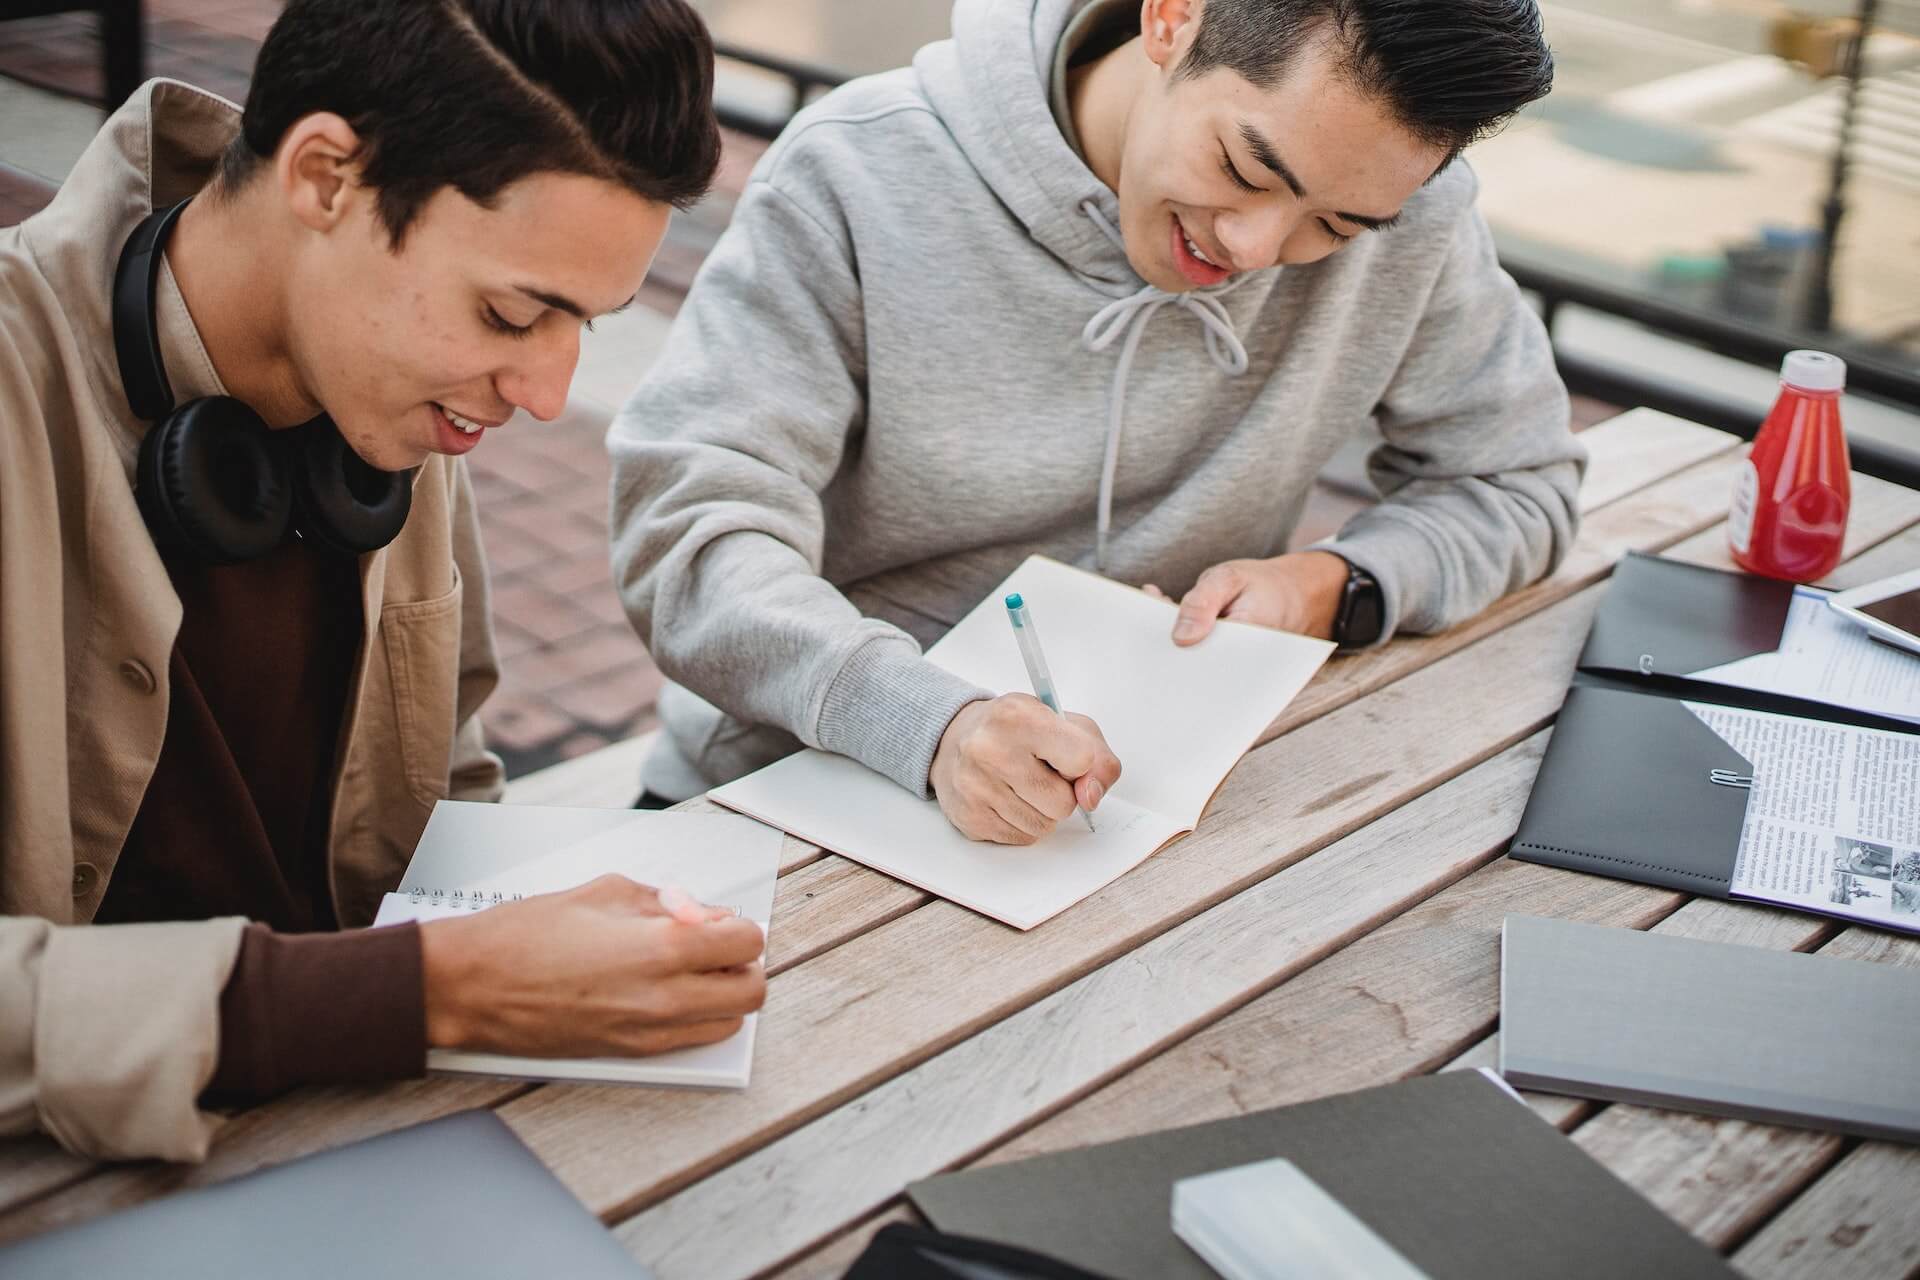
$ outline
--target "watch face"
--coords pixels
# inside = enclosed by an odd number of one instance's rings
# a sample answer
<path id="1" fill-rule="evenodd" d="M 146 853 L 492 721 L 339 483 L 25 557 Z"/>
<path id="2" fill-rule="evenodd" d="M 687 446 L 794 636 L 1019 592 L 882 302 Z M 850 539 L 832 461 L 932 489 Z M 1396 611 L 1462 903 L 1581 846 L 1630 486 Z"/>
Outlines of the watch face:
<path id="1" fill-rule="evenodd" d="M 1336 639 L 1343 648 L 1364 648 L 1378 640 L 1383 629 L 1384 608 L 1381 590 L 1376 580 L 1356 567 L 1350 574 L 1344 599 Z"/>

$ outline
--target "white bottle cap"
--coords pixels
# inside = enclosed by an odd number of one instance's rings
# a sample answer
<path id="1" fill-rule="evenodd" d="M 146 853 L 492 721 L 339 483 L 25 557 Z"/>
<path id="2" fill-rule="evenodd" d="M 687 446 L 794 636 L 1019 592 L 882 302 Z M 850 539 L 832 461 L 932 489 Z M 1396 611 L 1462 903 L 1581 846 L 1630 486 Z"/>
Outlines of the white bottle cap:
<path id="1" fill-rule="evenodd" d="M 1781 381 L 1796 388 L 1813 391 L 1837 391 L 1844 389 L 1846 368 L 1842 359 L 1827 353 L 1811 350 L 1795 350 L 1787 353 L 1782 364 Z"/>

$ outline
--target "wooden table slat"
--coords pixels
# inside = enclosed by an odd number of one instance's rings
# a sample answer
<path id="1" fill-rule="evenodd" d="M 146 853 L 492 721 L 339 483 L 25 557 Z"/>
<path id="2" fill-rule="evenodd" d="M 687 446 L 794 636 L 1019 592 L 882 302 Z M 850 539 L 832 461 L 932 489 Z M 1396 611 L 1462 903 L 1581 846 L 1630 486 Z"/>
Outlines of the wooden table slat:
<path id="1" fill-rule="evenodd" d="M 1816 1275 L 1824 1280 L 1886 1280 L 1920 1273 L 1920 1148 L 1877 1142 L 1862 1143 L 1768 1223 L 1732 1256 L 1736 1268 L 1754 1280 L 1802 1280 Z"/>
<path id="2" fill-rule="evenodd" d="M 1632 409 L 1594 425 L 1578 437 L 1589 451 L 1589 466 L 1578 497 L 1579 510 L 1587 516 L 1657 480 L 1740 446 L 1739 438 L 1647 407 Z"/>
<path id="3" fill-rule="evenodd" d="M 925 1223 L 911 1207 L 903 1203 L 894 1206 L 844 1231 L 823 1245 L 768 1276 L 768 1280 L 839 1280 L 867 1246 L 873 1236 L 887 1225 L 898 1223 L 925 1227 Z"/>
<path id="4" fill-rule="evenodd" d="M 1844 1143 L 1830 1135 L 1625 1106 L 1610 1107 L 1576 1138 L 1681 1222 L 1722 1248 L 1736 1242 L 1830 1164 Z M 1295 1044 L 1309 1035 L 1306 1025 L 1265 1026 L 1247 1036 L 1246 1076 L 1233 1072 L 1229 1055 L 1205 1033 L 1158 1057 L 1133 1075 L 1138 1084 L 1130 1096 L 1107 1109 L 1106 1117 L 1129 1116 L 1125 1126 L 1061 1131 L 1094 1104 L 1086 1102 L 987 1156 L 990 1163 L 1213 1117 L 1180 1087 L 1181 1076 L 1231 1075 L 1227 1090 L 1236 1109 L 1249 1110 L 1245 1090 L 1287 1072 L 1269 1046 Z M 1654 926 L 1660 931 L 1739 944 L 1809 949 L 1832 937 L 1842 926 L 1821 918 L 1750 904 L 1695 899 Z M 860 1100 L 860 1114 L 844 1122 L 839 1112 L 711 1180 L 711 1190 L 752 1169 L 770 1176 L 778 1165 L 762 1162 L 779 1148 L 807 1136 L 823 1155 L 860 1131 L 883 1090 Z M 1920 528 L 1911 528 L 1843 566 L 1831 585 L 1846 586 L 1910 566 L 1920 555 Z M 671 1228 L 682 1200 L 695 1201 L 717 1214 L 723 1201 L 702 1183 L 635 1219 L 622 1230 L 634 1252 L 646 1259 L 663 1240 L 648 1235 L 648 1228 Z M 1828 950 L 1876 960 L 1920 945 L 1871 930 L 1848 930 Z M 1339 987 L 1341 953 L 1333 963 L 1311 971 L 1229 1018 L 1222 1026 L 1256 1015 L 1259 1004 L 1284 998 L 1302 984 Z M 1528 1098 L 1544 1116 L 1568 1128 L 1592 1114 L 1599 1104 L 1535 1094 Z M 1859 544 L 1867 543 L 1903 518 L 1896 491 L 1879 491 L 1873 499 L 1885 501 L 1878 517 L 1857 527 Z M 1427 1009 L 1443 992 L 1430 990 L 1425 997 L 1371 995 L 1374 1006 L 1391 1009 L 1404 1036 L 1409 1005 Z M 1721 553 L 1718 529 L 1674 550 L 1680 557 L 1710 561 Z M 1489 1037 L 1452 1060 L 1450 1067 L 1492 1065 L 1495 1040 Z M 924 1104 L 937 1107 L 942 1100 L 926 1095 L 917 1079 L 944 1060 L 893 1081 L 887 1088 L 911 1089 Z M 1650 889 L 1624 882 L 1609 882 L 1623 907 L 1645 899 Z M 1352 1053 L 1358 1037 L 1350 1033 L 1323 1037 L 1330 1052 Z M 825 1274 L 811 1269 L 816 1255 L 806 1254 L 781 1275 Z M 1878 1247 L 1899 1253 L 1906 1245 L 1895 1230 L 1881 1233 Z M 1275 879 L 1312 873 L 1331 848 Z M 817 1213 L 799 1234 L 820 1231 L 832 1218 Z M 1458 992 L 1461 974 L 1443 974 L 1446 995 Z M 1485 986 L 1497 979 L 1497 950 Z M 1433 900 L 1445 905 L 1464 885 Z M 1304 997 L 1297 1005 L 1307 1012 L 1318 1002 Z M 1848 1193 L 1836 1192 L 1835 1204 L 1850 1204 Z M 1367 827 L 1348 840 L 1362 840 L 1375 830 Z M 1521 909 L 1563 916 L 1534 904 Z M 1370 937 L 1351 949 L 1357 953 L 1374 942 Z M 977 1040 L 946 1056 L 954 1059 Z M 1402 958 L 1401 968 L 1421 967 Z M 1367 1072 L 1366 1082 L 1383 1076 Z"/>
<path id="5" fill-rule="evenodd" d="M 643 1257 L 663 1243 L 671 1274 L 735 1274 L 797 1256 L 784 1275 L 837 1274 L 874 1228 L 897 1215 L 898 1162 L 868 1171 L 813 1220 L 787 1207 L 765 1231 L 770 1186 L 804 1201 L 818 1189 L 750 1180 L 815 1147 L 851 1169 L 857 1145 L 835 1154 L 831 1137 L 890 1130 L 949 1164 L 998 1141 L 986 1159 L 1005 1159 L 1119 1117 L 1179 1125 L 1208 1117 L 1137 1089 L 1186 1063 L 1236 1111 L 1255 1104 L 1263 1086 L 1309 1098 L 1488 1054 L 1493 1007 L 1471 951 L 1495 906 L 1683 929 L 1706 917 L 1679 894 L 1491 858 L 1504 836 L 1441 845 L 1355 884 L 1352 900 L 1321 900 L 1394 841 L 1414 843 L 1405 814 L 1426 815 L 1425 836 L 1517 820 L 1517 809 L 1432 816 L 1446 796 L 1468 795 L 1539 746 L 1526 740 L 1549 723 L 1606 574 L 1625 550 L 1668 551 L 1698 563 L 1726 565 L 1723 519 L 1739 449 L 1731 436 L 1637 411 L 1592 429 L 1583 533 L 1558 572 L 1445 636 L 1401 639 L 1377 653 L 1335 661 L 1278 721 L 1222 788 L 1200 830 L 1053 923 L 1024 936 L 792 839 L 784 852 L 755 1082 L 745 1094 L 701 1094 L 437 1079 L 376 1091 L 309 1091 L 241 1115 L 197 1170 L 122 1165 L 62 1187 L 78 1170 L 0 1147 L 0 1241 L 469 1105 L 495 1105 L 588 1205 L 613 1222 L 654 1205 L 621 1228 Z M 1667 1150 L 1668 1158 L 1638 1175 L 1652 1188 L 1686 1186 L 1685 1168 L 1738 1172 L 1738 1203 L 1693 1213 L 1701 1231 L 1736 1245 L 1771 1215 L 1795 1233 L 1855 1215 L 1867 1192 L 1844 1145 L 1730 1121 L 1703 1121 L 1639 1108 L 1574 1106 L 1561 1119 L 1596 1150 Z M 1856 476 L 1850 556 L 1920 521 L 1920 494 Z M 762 1209 L 722 1269 L 683 1267 L 700 1204 L 729 1210 L 728 1186 Z M 951 1070 L 971 1060 L 1001 1062 L 992 1120 L 968 1133 Z M 1876 577 L 1920 560 L 1917 528 L 1849 563 L 1843 573 Z M 1208 994 L 1189 1003 L 1141 998 L 1164 973 L 1201 962 Z M 1291 1037 L 1210 1059 L 1260 1016 L 1283 1007 Z M 1471 975 L 1462 989 L 1425 991 L 1419 977 L 1353 969 L 1397 956 L 1410 968 Z M 1767 1225 L 1740 1258 L 1765 1260 L 1810 1246 Z M 1256 901 L 1294 927 L 1269 939 L 1247 923 Z M 1198 922 L 1236 921 L 1247 953 L 1238 957 Z M 1135 1016 L 1104 1050 L 1097 1042 L 1130 991 Z M 1718 928 L 1785 913 L 1698 902 L 1730 912 Z M 1046 1054 L 1010 1054 L 1030 1026 Z M 1828 947 L 1869 947 L 1864 931 L 1847 931 Z M 1882 1234 L 1872 1256 L 1898 1256 Z"/>
<path id="6" fill-rule="evenodd" d="M 892 1199 L 907 1182 L 951 1167 L 1049 1114 L 1302 970 L 1502 853 L 1536 772 L 1545 737 L 1539 734 L 1129 953 L 868 1094 L 853 1105 L 787 1136 L 620 1226 L 627 1247 L 664 1280 L 713 1274 L 746 1275 L 773 1266 Z"/>
<path id="7" fill-rule="evenodd" d="M 1488 630 L 1520 617 L 1596 578 L 1625 543 L 1651 549 L 1711 522 L 1722 502 L 1718 495 L 1730 481 L 1730 464 L 1715 472 L 1697 464 L 1674 477 L 1666 474 L 1695 456 L 1728 456 L 1738 443 L 1732 436 L 1688 423 L 1672 434 L 1676 453 L 1670 457 L 1660 439 L 1648 437 L 1644 424 L 1668 420 L 1636 410 L 1596 426 L 1582 435 L 1594 457 L 1583 490 L 1583 505 L 1601 507 L 1569 565 L 1551 580 L 1497 606 L 1474 627 Z M 1322 714 L 1433 660 L 1440 654 L 1433 638 L 1398 642 L 1381 652 L 1335 663 L 1302 697 L 1313 704 L 1312 715 Z M 852 918 L 827 924 L 828 911 L 814 911 L 805 926 L 815 937 L 856 936 L 870 921 L 892 917 L 897 882 L 862 869 L 836 884 L 838 902 L 856 904 Z M 513 789 L 513 800 L 524 803 L 578 802 L 581 785 L 593 786 L 605 768 L 573 761 Z M 0 1214 L 49 1190 L 45 1166 L 0 1147 Z M 264 1141 L 276 1148 L 252 1158 L 257 1165 L 305 1155 L 307 1149 L 272 1138 L 278 1127 L 305 1133 L 297 1115 L 304 1105 L 298 1096 L 269 1106 L 284 1125 L 263 1130 L 229 1129 L 221 1145 Z M 819 850 L 789 837 L 782 855 L 783 874 L 796 872 L 822 856 Z M 619 770 L 636 769 L 646 744 L 634 740 L 603 753 Z M 386 1127 L 398 1127 L 424 1118 L 410 1094 L 397 1095 Z M 776 914 L 772 945 L 808 953 L 812 944 L 802 935 L 791 942 L 783 935 L 785 916 Z M 1271 733 L 1311 718 L 1297 703 Z M 857 909 L 862 884 L 871 886 L 872 904 L 864 913 Z M 696 812 L 718 808 L 704 799 L 686 808 Z M 1635 480 L 1648 480 L 1644 497 L 1633 490 Z"/>
<path id="8" fill-rule="evenodd" d="M 1406 802 L 1540 729 L 1559 706 L 1564 679 L 1598 598 L 1586 592 L 1296 731 L 1285 744 L 1258 749 L 1246 758 L 1217 795 L 1202 838 L 1179 841 L 1049 925 L 1022 935 L 947 902 L 935 902 L 774 979 L 760 1026 L 754 1086 L 741 1096 L 664 1100 L 606 1088 L 546 1088 L 503 1109 L 522 1135 L 596 1212 L 619 1218 L 1022 1008 L 1123 952 Z M 1248 826 L 1263 836 L 1284 828 L 1288 844 L 1244 849 Z M 655 1157 L 644 1169 L 625 1156 L 640 1143 Z M 1503 695 L 1496 706 L 1483 705 L 1482 691 L 1498 683 Z"/>

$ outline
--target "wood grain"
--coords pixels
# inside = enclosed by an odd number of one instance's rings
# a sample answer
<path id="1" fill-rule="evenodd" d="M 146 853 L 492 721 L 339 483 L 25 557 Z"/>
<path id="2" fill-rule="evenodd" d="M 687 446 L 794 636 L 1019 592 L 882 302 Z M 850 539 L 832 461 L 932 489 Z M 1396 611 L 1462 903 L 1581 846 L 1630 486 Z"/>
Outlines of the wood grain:
<path id="1" fill-rule="evenodd" d="M 1589 452 L 1589 465 L 1579 493 L 1578 508 L 1587 516 L 1661 478 L 1741 446 L 1737 437 L 1646 407 L 1630 409 L 1595 425 L 1578 436 Z"/>
<path id="2" fill-rule="evenodd" d="M 782 877 L 777 884 L 766 961 L 770 977 L 823 953 L 931 901 L 930 895 L 909 885 L 874 873 L 837 855 L 826 855 Z"/>
<path id="3" fill-rule="evenodd" d="M 1755 1280 L 1799 1280 L 1816 1275 L 1824 1280 L 1883 1280 L 1920 1274 L 1920 1154 L 1920 1148 L 1869 1141 L 1854 1148 L 1810 1188 L 1783 1209 L 1733 1255 L 1735 1267 Z"/>
<path id="4" fill-rule="evenodd" d="M 925 1221 L 907 1204 L 902 1202 L 846 1230 L 826 1243 L 768 1275 L 767 1280 L 839 1280 L 864 1250 L 873 1236 L 886 1226 L 895 1223 L 925 1226 Z"/>
<path id="5" fill-rule="evenodd" d="M 1517 822 L 1545 745 L 1540 734 L 1179 926 L 955 1047 L 626 1222 L 617 1234 L 661 1278 L 747 1276 L 779 1263 L 894 1198 L 907 1183 L 954 1165 L 1040 1119 L 1251 999 L 1499 855 Z"/>
<path id="6" fill-rule="evenodd" d="M 1041 1000 L 1267 876 L 1332 852 L 1331 842 L 1456 778 L 1545 724 L 1593 607 L 1589 587 L 1626 548 L 1661 550 L 1694 536 L 1688 559 L 1724 562 L 1724 536 L 1715 526 L 1725 510 L 1733 456 L 1731 439 L 1690 435 L 1680 456 L 1655 465 L 1657 433 L 1629 422 L 1595 448 L 1598 482 L 1630 464 L 1648 478 L 1697 455 L 1709 459 L 1649 484 L 1615 480 L 1587 493 L 1597 504 L 1563 570 L 1447 636 L 1397 641 L 1380 652 L 1334 663 L 1269 733 L 1295 732 L 1252 755 L 1223 788 L 1200 834 L 1172 847 L 1102 894 L 1024 940 L 943 902 L 916 906 L 893 882 L 789 840 L 771 958 L 781 970 L 763 1030 L 755 1087 L 745 1095 L 665 1095 L 569 1086 L 527 1090 L 514 1082 L 433 1081 L 359 1093 L 339 1105 L 328 1094 L 306 1093 L 248 1114 L 229 1128 L 209 1165 L 192 1172 L 119 1168 L 47 1195 L 72 1169 L 31 1189 L 30 1160 L 0 1165 L 0 1204 L 39 1194 L 44 1199 L 0 1220 L 0 1239 L 219 1177 L 466 1105 L 497 1103 L 575 1189 L 611 1218 L 640 1207 Z M 1444 933 L 1451 920 L 1420 914 L 1442 899 L 1462 904 L 1516 863 L 1497 862 L 1055 1117 L 1066 1118 L 1170 1056 L 1327 970 L 1418 916 Z M 1920 520 L 1920 495 L 1857 477 L 1850 547 L 1866 546 Z M 1466 1004 L 1351 1075 L 1356 1082 L 1380 1065 L 1426 1056 L 1398 1074 L 1428 1068 L 1470 1049 L 1489 1024 L 1447 1031 Z M 1495 670 L 1503 693 L 1517 671 L 1519 695 L 1493 708 L 1463 696 L 1460 685 Z M 1868 578 L 1912 565 L 1920 531 L 1912 531 L 1861 559 L 1886 565 Z M 1652 920 L 1679 896 L 1623 885 L 1641 898 L 1627 915 Z M 1355 1026 L 1391 1014 L 1354 987 L 1343 1004 Z M 1295 1087 L 1307 1087 L 1311 1058 L 1299 1058 Z M 1577 883 L 1591 878 L 1530 867 Z M 1558 679 L 1541 683 L 1555 660 Z"/>
<path id="7" fill-rule="evenodd" d="M 1382 650 L 1334 658 L 1262 736 L 1264 742 L 1426 666 L 1602 580 L 1627 551 L 1658 552 L 1722 521 L 1739 454 L 1726 453 L 1671 475 L 1595 512 L 1584 520 L 1577 542 L 1553 574 L 1496 602 L 1477 616 L 1443 633 L 1430 636 L 1400 636 Z"/>
<path id="8" fill-rule="evenodd" d="M 594 1211 L 619 1219 L 1077 979 L 1081 975 L 1418 796 L 1537 731 L 1558 707 L 1572 658 L 1587 628 L 1598 594 L 1589 592 L 1551 608 L 1250 754 L 1224 785 L 1200 834 L 1171 845 L 1125 877 L 1039 929 L 1022 935 L 949 903 L 935 902 L 774 978 L 759 1033 L 754 1087 L 742 1095 L 662 1098 L 592 1087 L 547 1087 L 503 1109 L 524 1137 Z M 1504 696 L 1488 706 L 1482 691 L 1497 684 Z"/>

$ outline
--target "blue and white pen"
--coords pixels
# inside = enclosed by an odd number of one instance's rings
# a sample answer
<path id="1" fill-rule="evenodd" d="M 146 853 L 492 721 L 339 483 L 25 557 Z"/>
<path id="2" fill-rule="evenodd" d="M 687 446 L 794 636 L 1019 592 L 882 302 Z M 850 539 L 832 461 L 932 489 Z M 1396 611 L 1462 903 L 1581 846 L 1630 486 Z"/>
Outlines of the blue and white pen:
<path id="1" fill-rule="evenodd" d="M 1011 625 L 1035 695 L 1042 703 L 1064 719 L 1066 714 L 1059 702 L 1030 611 L 1019 593 L 1009 593 L 1004 600 Z M 1076 805 L 1090 831 L 1096 831 L 1090 814 Z"/>

